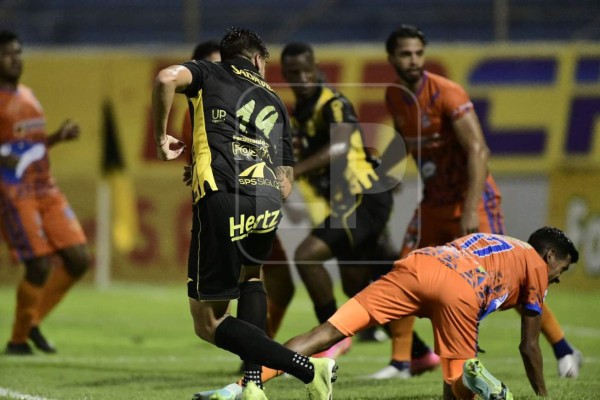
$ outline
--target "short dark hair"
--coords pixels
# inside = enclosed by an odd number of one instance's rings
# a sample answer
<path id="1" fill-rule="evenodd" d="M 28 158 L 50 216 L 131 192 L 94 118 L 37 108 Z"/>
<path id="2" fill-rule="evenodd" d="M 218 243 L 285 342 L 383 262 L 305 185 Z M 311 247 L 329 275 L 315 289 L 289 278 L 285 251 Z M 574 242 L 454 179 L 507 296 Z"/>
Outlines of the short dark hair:
<path id="1" fill-rule="evenodd" d="M 262 39 L 254 31 L 243 28 L 230 28 L 221 41 L 219 48 L 222 59 L 226 60 L 235 58 L 241 56 L 250 59 L 253 55 L 257 53 L 266 60 L 269 58 L 269 53 L 267 48 Z"/>
<path id="2" fill-rule="evenodd" d="M 388 37 L 386 44 L 386 49 L 388 54 L 393 54 L 394 51 L 397 45 L 397 41 L 400 39 L 411 38 L 418 38 L 422 42 L 423 46 L 427 46 L 427 40 L 424 34 L 421 29 L 415 26 L 409 25 L 401 25 L 398 29 L 394 30 Z"/>
<path id="3" fill-rule="evenodd" d="M 21 41 L 17 34 L 11 31 L 5 30 L 0 32 L 0 45 L 3 45 L 7 43 L 15 40 L 19 42 L 20 43 Z"/>
<path id="4" fill-rule="evenodd" d="M 308 53 L 312 56 L 314 56 L 314 52 L 312 46 L 307 43 L 301 42 L 293 42 L 286 45 L 282 51 L 281 56 L 281 61 L 283 61 L 284 57 L 291 56 L 295 56 L 303 54 Z"/>
<path id="5" fill-rule="evenodd" d="M 571 257 L 571 263 L 576 263 L 579 258 L 579 254 L 573 243 L 564 232 L 559 229 L 554 227 L 548 226 L 541 228 L 532 233 L 527 242 L 542 256 L 547 250 L 552 249 L 556 252 L 557 256 L 563 259 L 570 255 Z"/>
<path id="6" fill-rule="evenodd" d="M 209 40 L 199 43 L 195 48 L 192 57 L 192 59 L 196 60 L 200 60 L 208 58 L 212 54 L 219 51 L 219 43 L 215 40 Z"/>

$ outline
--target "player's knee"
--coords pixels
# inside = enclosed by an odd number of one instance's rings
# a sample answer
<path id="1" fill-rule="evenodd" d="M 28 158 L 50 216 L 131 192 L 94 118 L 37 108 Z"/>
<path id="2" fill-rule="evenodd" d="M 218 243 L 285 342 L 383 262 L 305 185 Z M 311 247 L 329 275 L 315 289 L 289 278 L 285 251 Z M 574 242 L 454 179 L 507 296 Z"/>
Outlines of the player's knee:
<path id="1" fill-rule="evenodd" d="M 199 324 L 194 324 L 194 331 L 196 335 L 197 336 L 201 339 L 205 341 L 210 342 L 210 337 L 209 330 L 207 330 L 205 326 L 197 325 Z"/>
<path id="2" fill-rule="evenodd" d="M 297 266 L 299 270 L 301 266 L 303 266 L 306 261 L 308 261 L 309 255 L 309 253 L 302 248 L 299 247 L 295 250 L 294 255 L 294 259 L 296 266 Z"/>
<path id="3" fill-rule="evenodd" d="M 91 261 L 91 257 L 88 250 L 87 246 L 78 246 L 77 248 L 69 249 L 68 252 L 63 253 L 63 259 L 65 268 L 70 275 L 75 278 L 81 278 L 89 268 Z"/>
<path id="4" fill-rule="evenodd" d="M 50 266 L 49 262 L 38 260 L 34 261 L 28 262 L 25 263 L 25 280 L 35 286 L 43 286 L 49 276 Z"/>
<path id="5" fill-rule="evenodd" d="M 210 323 L 206 321 L 198 321 L 194 320 L 194 331 L 196 335 L 201 339 L 210 343 L 214 343 L 214 339 L 216 327 Z"/>
<path id="6" fill-rule="evenodd" d="M 311 235 L 297 247 L 294 254 L 294 258 L 296 265 L 309 264 L 313 262 L 325 261 L 329 259 L 333 256 L 331 250 L 327 244 L 321 240 Z"/>

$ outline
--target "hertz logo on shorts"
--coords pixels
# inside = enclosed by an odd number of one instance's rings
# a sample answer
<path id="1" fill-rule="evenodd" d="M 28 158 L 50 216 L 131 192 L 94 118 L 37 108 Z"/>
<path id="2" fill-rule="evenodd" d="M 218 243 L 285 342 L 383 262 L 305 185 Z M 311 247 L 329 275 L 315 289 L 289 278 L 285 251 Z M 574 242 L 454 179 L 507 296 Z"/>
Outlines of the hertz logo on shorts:
<path id="1" fill-rule="evenodd" d="M 243 214 L 236 218 L 230 217 L 230 235 L 232 242 L 246 237 L 251 233 L 265 233 L 273 231 L 277 226 L 280 219 L 280 210 L 271 210 L 273 211 L 266 210 L 265 212 L 256 216 L 252 215 L 247 216 Z"/>
<path id="2" fill-rule="evenodd" d="M 273 170 L 266 166 L 266 162 L 261 162 L 251 166 L 239 174 L 238 180 L 241 185 L 264 186 L 270 186 L 279 190 L 280 186 L 278 181 Z M 271 176 L 269 178 L 265 177 L 265 171 Z"/>

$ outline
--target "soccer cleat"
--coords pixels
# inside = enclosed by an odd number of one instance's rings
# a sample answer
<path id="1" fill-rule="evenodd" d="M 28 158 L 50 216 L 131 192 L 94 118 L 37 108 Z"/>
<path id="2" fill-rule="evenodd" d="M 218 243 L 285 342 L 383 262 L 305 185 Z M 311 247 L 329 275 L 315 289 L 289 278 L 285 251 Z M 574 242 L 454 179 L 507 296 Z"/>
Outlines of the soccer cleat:
<path id="1" fill-rule="evenodd" d="M 7 355 L 16 355 L 20 356 L 29 355 L 33 355 L 33 351 L 28 343 L 14 343 L 8 342 L 6 346 L 5 353 Z"/>
<path id="2" fill-rule="evenodd" d="M 332 346 L 328 349 L 322 352 L 313 355 L 312 358 L 328 358 L 335 359 L 340 356 L 347 353 L 350 349 L 352 345 L 352 339 L 349 337 L 347 337 Z"/>
<path id="3" fill-rule="evenodd" d="M 399 368 L 391 364 L 378 371 L 372 374 L 367 376 L 366 378 L 378 380 L 389 379 L 408 379 L 412 376 L 409 368 Z"/>
<path id="4" fill-rule="evenodd" d="M 264 391 L 257 386 L 255 382 L 250 381 L 243 390 L 242 396 L 242 400 L 268 400 L 266 396 Z"/>
<path id="5" fill-rule="evenodd" d="M 236 383 L 233 383 L 228 385 L 221 389 L 198 392 L 193 395 L 192 400 L 242 400 L 243 396 L 242 387 Z"/>
<path id="6" fill-rule="evenodd" d="M 428 371 L 433 371 L 439 366 L 441 362 L 440 358 L 437 354 L 430 350 L 428 353 L 421 357 L 412 359 L 410 365 L 410 373 L 413 377 L 424 373 Z"/>
<path id="7" fill-rule="evenodd" d="M 568 378 L 578 378 L 579 370 L 583 363 L 583 358 L 580 350 L 574 349 L 573 353 L 564 356 L 558 359 L 558 369 L 559 377 Z"/>
<path id="8" fill-rule="evenodd" d="M 31 340 L 34 344 L 36 348 L 46 353 L 56 353 L 57 351 L 53 344 L 49 342 L 41 332 L 38 326 L 31 328 L 28 335 Z"/>
<path id="9" fill-rule="evenodd" d="M 505 385 L 487 371 L 481 362 L 477 359 L 471 359 L 466 361 L 463 367 L 463 373 L 462 380 L 463 384 L 473 392 L 481 397 L 485 400 L 513 400 L 513 395 Z"/>
<path id="10" fill-rule="evenodd" d="M 308 400 L 332 400 L 332 383 L 337 380 L 337 374 L 336 374 L 338 367 L 333 359 L 325 358 L 308 358 L 314 368 L 314 377 L 312 381 L 305 385 Z"/>

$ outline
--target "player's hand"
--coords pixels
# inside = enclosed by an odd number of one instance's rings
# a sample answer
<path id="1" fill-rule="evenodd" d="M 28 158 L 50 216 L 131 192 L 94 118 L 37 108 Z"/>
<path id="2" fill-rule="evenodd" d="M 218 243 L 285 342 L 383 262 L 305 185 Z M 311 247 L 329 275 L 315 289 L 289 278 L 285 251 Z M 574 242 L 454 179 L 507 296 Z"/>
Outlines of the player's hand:
<path id="1" fill-rule="evenodd" d="M 160 143 L 157 143 L 157 154 L 158 158 L 164 161 L 175 160 L 185 149 L 185 144 L 180 140 L 172 136 L 167 134 Z"/>
<path id="2" fill-rule="evenodd" d="M 183 181 L 186 186 L 191 186 L 193 177 L 192 176 L 192 166 L 190 165 L 185 165 L 184 168 L 183 177 Z"/>
<path id="3" fill-rule="evenodd" d="M 80 128 L 78 123 L 73 120 L 67 119 L 62 124 L 56 132 L 55 134 L 57 143 L 59 141 L 66 141 L 75 139 L 79 137 L 80 133 Z"/>

